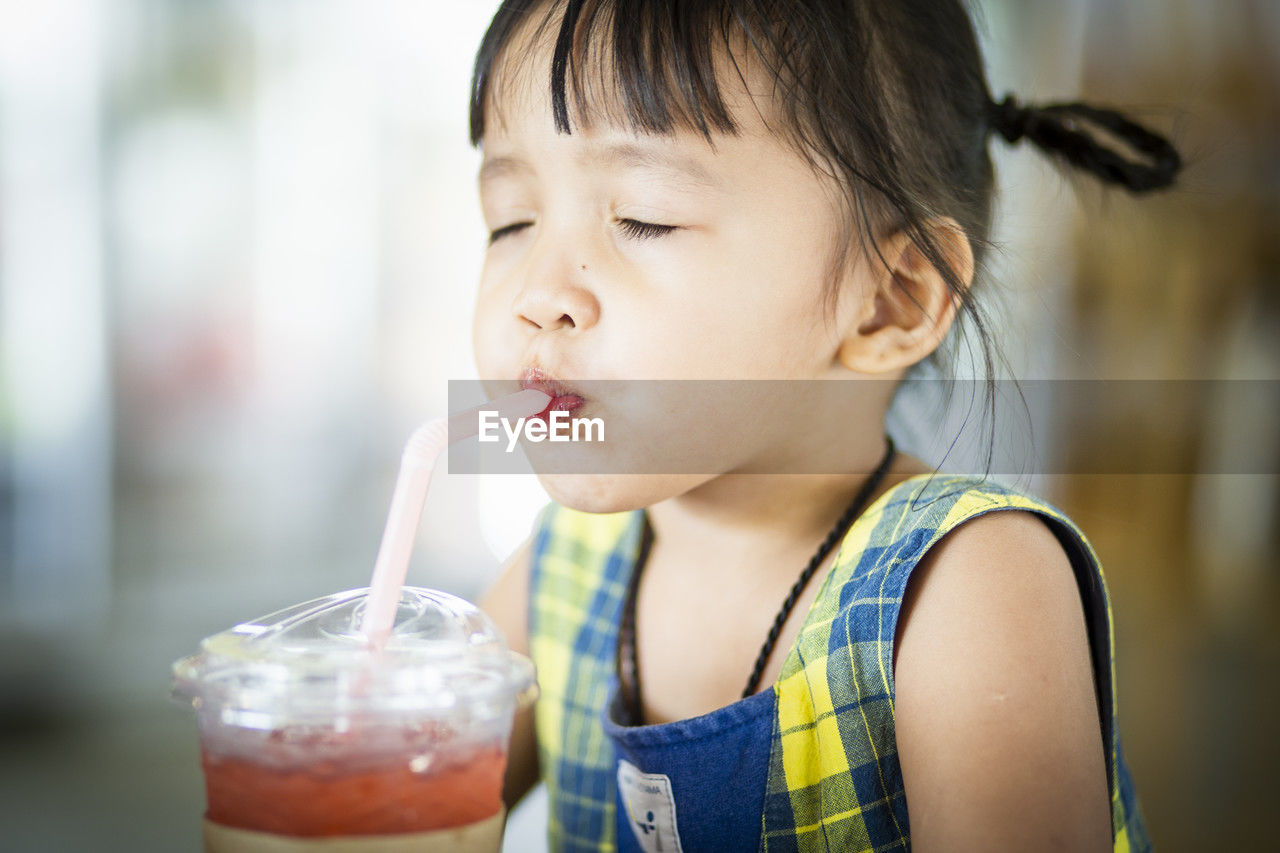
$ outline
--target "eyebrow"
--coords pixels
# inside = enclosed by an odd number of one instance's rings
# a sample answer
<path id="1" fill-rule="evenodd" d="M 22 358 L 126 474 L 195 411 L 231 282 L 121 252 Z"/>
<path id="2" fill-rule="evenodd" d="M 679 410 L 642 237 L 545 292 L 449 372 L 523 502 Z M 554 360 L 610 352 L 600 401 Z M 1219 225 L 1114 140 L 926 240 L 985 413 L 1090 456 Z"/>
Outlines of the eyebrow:
<path id="1" fill-rule="evenodd" d="M 691 183 L 703 190 L 724 190 L 724 182 L 704 166 L 692 158 L 632 142 L 591 143 L 578 158 L 580 165 L 636 168 L 665 173 Z M 484 159 L 477 178 L 481 184 L 500 176 L 534 172 L 534 168 L 529 161 L 514 155 L 500 155 Z"/>

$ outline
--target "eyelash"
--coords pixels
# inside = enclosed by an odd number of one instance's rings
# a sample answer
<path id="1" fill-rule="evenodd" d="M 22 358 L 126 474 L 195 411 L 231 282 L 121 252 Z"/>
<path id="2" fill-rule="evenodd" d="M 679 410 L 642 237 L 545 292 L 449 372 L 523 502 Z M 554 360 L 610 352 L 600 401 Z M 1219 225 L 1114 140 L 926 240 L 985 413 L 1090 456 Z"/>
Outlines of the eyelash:
<path id="1" fill-rule="evenodd" d="M 619 229 L 628 237 L 635 239 L 651 239 L 663 236 L 677 230 L 678 226 L 661 225 L 628 219 L 619 220 Z M 532 223 L 515 223 L 493 231 L 489 237 L 489 244 L 491 245 L 504 237 L 517 232 L 530 225 Z"/>
<path id="2" fill-rule="evenodd" d="M 636 239 L 651 239 L 663 236 L 675 230 L 677 226 L 672 226 L 647 223 L 629 219 L 624 219 L 619 221 L 620 230 L 627 236 Z"/>

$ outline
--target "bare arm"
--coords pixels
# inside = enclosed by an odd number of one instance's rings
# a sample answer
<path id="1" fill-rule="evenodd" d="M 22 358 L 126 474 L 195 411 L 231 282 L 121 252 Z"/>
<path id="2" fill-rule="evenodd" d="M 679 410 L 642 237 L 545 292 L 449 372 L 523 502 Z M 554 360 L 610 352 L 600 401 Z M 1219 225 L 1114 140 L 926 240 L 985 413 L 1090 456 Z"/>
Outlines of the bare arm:
<path id="1" fill-rule="evenodd" d="M 529 654 L 528 622 L 527 618 L 532 546 L 531 536 L 513 554 L 504 565 L 497 579 L 479 605 L 498 625 L 505 635 L 511 648 L 525 655 Z M 517 713 L 512 734 L 503 797 L 507 808 L 511 809 L 537 782 L 540 774 L 533 721 L 534 710 L 532 705 Z"/>
<path id="2" fill-rule="evenodd" d="M 998 510 L 961 524 L 930 549 L 912 576 L 900 617 L 895 669 L 897 741 L 910 819 L 912 847 L 918 851 L 1110 851 L 1112 847 L 1109 797 L 1089 645 L 1079 594 L 1068 557 L 1046 524 L 1030 512 Z"/>

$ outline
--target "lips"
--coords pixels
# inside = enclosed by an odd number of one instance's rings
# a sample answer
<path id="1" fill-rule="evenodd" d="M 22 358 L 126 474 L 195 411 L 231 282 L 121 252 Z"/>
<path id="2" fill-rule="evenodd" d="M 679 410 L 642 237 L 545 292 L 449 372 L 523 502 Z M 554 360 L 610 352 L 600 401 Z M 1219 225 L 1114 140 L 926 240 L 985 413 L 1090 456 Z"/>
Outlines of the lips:
<path id="1" fill-rule="evenodd" d="M 573 411 L 587 402 L 574 386 L 554 378 L 543 369 L 536 367 L 526 367 L 522 374 L 520 382 L 522 389 L 537 389 L 552 398 L 546 409 L 533 417 L 542 419 L 551 411 Z"/>

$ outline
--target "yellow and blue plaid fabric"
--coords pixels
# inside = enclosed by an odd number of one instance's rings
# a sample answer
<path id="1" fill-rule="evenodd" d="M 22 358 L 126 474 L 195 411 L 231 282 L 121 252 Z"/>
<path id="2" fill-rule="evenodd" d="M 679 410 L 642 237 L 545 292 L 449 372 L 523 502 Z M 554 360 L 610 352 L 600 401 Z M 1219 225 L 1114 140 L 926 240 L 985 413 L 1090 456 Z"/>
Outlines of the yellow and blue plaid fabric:
<path id="1" fill-rule="evenodd" d="M 1123 754 L 1117 727 L 1111 610 L 1097 555 L 1082 532 L 1060 511 L 1043 500 L 988 479 L 943 474 L 912 477 L 882 495 L 851 527 L 774 685 L 776 704 L 759 849 L 771 851 L 885 851 L 910 849 L 909 820 L 894 736 L 893 643 L 899 608 L 911 571 L 931 546 L 958 524 L 991 510 L 1015 509 L 1034 511 L 1048 522 L 1076 566 L 1088 624 L 1109 756 L 1114 851 L 1146 851 L 1150 845 Z M 549 840 L 552 851 L 615 851 L 616 760 L 600 720 L 616 678 L 617 621 L 640 543 L 643 513 L 589 514 L 550 504 L 536 523 L 530 593 L 530 643 L 541 690 L 535 713 L 541 768 L 550 798 Z"/>

